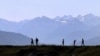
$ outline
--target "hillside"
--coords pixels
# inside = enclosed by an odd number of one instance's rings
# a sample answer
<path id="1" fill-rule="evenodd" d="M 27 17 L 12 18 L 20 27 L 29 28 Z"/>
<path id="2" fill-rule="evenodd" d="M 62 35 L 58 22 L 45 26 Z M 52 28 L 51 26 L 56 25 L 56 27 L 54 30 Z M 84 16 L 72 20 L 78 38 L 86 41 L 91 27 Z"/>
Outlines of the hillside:
<path id="1" fill-rule="evenodd" d="M 65 47 L 59 46 L 53 46 L 55 45 L 48 46 L 42 45 L 44 46 L 0 46 L 0 56 L 100 56 L 100 46 L 83 46 L 85 47 L 77 46 L 76 47 L 70 46 L 63 46 Z"/>
<path id="2" fill-rule="evenodd" d="M 30 38 L 24 35 L 17 33 L 10 32 L 0 31 L 0 45 L 29 45 L 30 43 Z"/>

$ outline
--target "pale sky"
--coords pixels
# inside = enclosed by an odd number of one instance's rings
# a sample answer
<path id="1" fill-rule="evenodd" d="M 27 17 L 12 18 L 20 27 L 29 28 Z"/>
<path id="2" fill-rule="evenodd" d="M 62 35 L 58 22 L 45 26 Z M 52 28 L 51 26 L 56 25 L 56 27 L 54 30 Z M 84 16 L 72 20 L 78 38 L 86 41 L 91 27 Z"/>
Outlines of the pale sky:
<path id="1" fill-rule="evenodd" d="M 12 21 L 18 21 L 26 19 L 31 19 L 35 17 L 43 16 L 47 16 L 48 17 L 53 18 L 57 16 L 61 16 L 68 15 L 76 16 L 80 14 L 80 15 L 84 15 L 90 13 L 92 13 L 98 16 L 100 16 L 100 0 L 0 0 L 0 18 L 2 18 Z"/>

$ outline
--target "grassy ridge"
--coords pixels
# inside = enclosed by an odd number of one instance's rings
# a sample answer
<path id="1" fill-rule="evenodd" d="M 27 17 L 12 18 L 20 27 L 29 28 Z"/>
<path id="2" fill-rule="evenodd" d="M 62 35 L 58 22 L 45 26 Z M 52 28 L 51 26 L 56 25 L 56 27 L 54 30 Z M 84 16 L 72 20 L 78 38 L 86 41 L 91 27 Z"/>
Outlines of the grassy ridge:
<path id="1" fill-rule="evenodd" d="M 43 45 L 41 46 L 0 46 L 0 56 L 32 56 L 34 54 L 38 56 L 42 56 L 46 55 L 51 56 L 70 56 L 74 55 L 79 56 L 100 56 L 100 46 L 83 46 L 85 47 L 77 46 L 75 47 L 71 46 L 67 46 L 61 47 L 63 46 L 58 46 L 50 45 L 52 46 L 48 45 L 50 46 Z"/>

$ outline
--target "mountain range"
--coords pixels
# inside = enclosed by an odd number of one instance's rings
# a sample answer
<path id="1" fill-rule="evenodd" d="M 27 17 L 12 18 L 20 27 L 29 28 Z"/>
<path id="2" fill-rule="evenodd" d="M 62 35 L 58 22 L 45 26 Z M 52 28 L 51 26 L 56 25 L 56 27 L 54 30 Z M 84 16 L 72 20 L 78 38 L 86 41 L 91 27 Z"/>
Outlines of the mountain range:
<path id="1" fill-rule="evenodd" d="M 26 20 L 18 22 L 13 22 L 2 19 L 0 19 L 0 30 L 3 31 L 11 32 L 20 33 L 34 39 L 37 38 L 35 37 L 39 38 L 39 39 L 41 43 L 52 44 L 61 44 L 63 38 L 65 39 L 65 43 L 68 44 L 72 44 L 73 42 L 73 40 L 77 40 L 77 42 L 81 41 L 82 37 L 83 38 L 86 40 L 86 44 L 89 45 L 100 45 L 100 40 L 99 42 L 100 38 L 99 39 L 100 35 L 100 17 L 98 16 L 96 16 L 92 14 L 88 14 L 83 16 L 80 15 L 76 17 L 70 16 L 72 15 L 66 16 L 68 15 L 61 16 L 63 17 L 58 16 L 54 18 L 50 18 L 45 16 L 39 17 L 34 18 L 30 20 Z M 98 41 L 98 42 L 95 41 L 99 40 Z M 92 42 L 93 40 L 93 44 Z"/>

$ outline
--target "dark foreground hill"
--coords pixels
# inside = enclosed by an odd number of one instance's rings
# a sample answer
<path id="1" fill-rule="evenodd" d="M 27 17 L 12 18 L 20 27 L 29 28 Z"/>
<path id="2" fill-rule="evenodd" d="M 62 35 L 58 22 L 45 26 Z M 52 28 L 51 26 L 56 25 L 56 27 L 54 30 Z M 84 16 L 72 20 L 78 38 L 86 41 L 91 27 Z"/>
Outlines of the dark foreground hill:
<path id="1" fill-rule="evenodd" d="M 59 46 L 48 46 L 42 45 L 44 46 L 36 46 L 38 47 L 34 46 L 0 46 L 0 56 L 100 56 L 100 46 L 83 46 L 85 47 L 77 46 L 76 47 L 70 46 L 63 46 L 65 47 Z"/>

